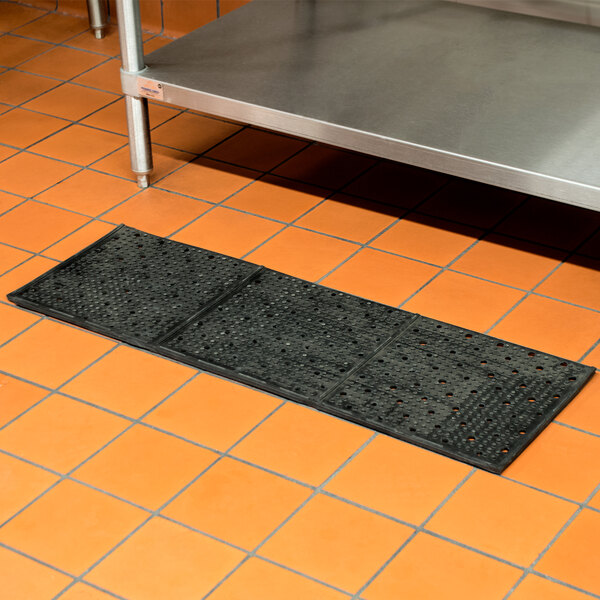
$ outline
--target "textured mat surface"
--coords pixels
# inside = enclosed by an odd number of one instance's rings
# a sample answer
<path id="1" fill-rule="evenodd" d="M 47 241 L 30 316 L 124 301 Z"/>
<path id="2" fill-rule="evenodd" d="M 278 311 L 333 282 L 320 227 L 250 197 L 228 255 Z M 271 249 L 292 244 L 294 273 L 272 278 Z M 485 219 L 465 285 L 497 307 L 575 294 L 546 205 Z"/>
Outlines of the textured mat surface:
<path id="1" fill-rule="evenodd" d="M 103 238 L 8 297 L 17 304 L 283 396 L 439 452 L 493 472 L 501 472 L 576 394 L 593 373 L 593 368 L 330 289 L 239 260 L 121 226 Z"/>

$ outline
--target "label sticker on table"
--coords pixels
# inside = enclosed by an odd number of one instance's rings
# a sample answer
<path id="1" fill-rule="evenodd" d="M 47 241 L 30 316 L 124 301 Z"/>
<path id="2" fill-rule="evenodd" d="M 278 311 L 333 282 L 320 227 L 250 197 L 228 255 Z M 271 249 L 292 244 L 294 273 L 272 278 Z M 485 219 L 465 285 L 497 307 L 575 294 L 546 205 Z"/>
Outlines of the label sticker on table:
<path id="1" fill-rule="evenodd" d="M 163 88 L 162 84 L 154 81 L 142 79 L 138 79 L 137 83 L 138 91 L 139 96 L 157 100 L 163 100 L 164 96 Z"/>

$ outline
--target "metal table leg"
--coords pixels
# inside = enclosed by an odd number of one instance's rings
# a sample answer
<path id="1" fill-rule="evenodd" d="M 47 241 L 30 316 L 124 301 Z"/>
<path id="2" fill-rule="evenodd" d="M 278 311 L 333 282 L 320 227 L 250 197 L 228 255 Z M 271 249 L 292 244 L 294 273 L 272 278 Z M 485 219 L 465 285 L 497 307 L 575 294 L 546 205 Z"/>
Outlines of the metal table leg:
<path id="1" fill-rule="evenodd" d="M 107 0 L 87 0 L 87 4 L 90 27 L 93 31 L 96 38 L 100 39 L 104 37 L 108 19 L 107 6 Z"/>
<path id="2" fill-rule="evenodd" d="M 149 184 L 149 176 L 153 169 L 147 99 L 130 95 L 125 95 L 131 164 L 133 172 L 136 174 L 139 187 L 146 188 Z M 122 60 L 122 71 L 128 73 L 138 73 L 145 68 L 143 51 L 139 0 L 117 0 L 117 14 Z"/>

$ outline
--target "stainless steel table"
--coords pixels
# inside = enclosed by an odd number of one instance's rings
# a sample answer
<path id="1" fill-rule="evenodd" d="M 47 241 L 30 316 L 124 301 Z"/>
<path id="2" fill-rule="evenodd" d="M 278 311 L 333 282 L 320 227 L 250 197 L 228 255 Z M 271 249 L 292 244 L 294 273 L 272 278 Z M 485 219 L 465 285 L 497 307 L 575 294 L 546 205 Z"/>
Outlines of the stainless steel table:
<path id="1" fill-rule="evenodd" d="M 127 99 L 132 165 L 143 187 L 152 169 L 146 98 L 151 98 L 350 149 L 589 208 L 600 210 L 600 29 L 443 1 L 345 0 L 256 0 L 144 57 L 142 50 L 138 0 L 117 0 L 123 60 L 122 83 Z"/>

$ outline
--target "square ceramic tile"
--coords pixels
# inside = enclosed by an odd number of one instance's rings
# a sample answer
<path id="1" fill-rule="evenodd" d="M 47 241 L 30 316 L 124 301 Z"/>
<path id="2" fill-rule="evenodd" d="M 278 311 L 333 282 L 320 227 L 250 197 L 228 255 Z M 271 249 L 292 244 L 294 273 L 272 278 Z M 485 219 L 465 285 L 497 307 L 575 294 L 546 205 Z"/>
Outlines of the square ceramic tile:
<path id="1" fill-rule="evenodd" d="M 575 511 L 576 507 L 572 504 L 483 471 L 478 471 L 470 478 L 427 524 L 427 529 L 490 554 L 523 566 L 528 566 L 554 537 Z"/>
<path id="2" fill-rule="evenodd" d="M 442 501 L 452 492 L 471 470 L 468 466 L 440 455 L 394 439 L 381 434 L 372 442 L 328 483 L 325 490 L 377 511 L 417 525 L 421 524 Z"/>
<path id="3" fill-rule="evenodd" d="M 65 179 L 77 171 L 78 167 L 40 156 L 26 153 L 20 153 L 0 163 L 0 184 L 5 191 L 27 197 L 36 195 Z M 23 235 L 23 232 L 15 231 L 14 235 Z"/>
<path id="4" fill-rule="evenodd" d="M 43 202 L 90 216 L 97 216 L 109 210 L 119 203 L 139 192 L 139 188 L 134 183 L 118 178 L 88 170 L 83 170 L 65 180 L 39 195 L 35 198 Z"/>
<path id="5" fill-rule="evenodd" d="M 537 600 L 542 597 L 545 600 L 588 600 L 590 596 L 561 584 L 553 582 L 536 575 L 531 574 L 526 577 L 524 581 L 520 584 L 510 597 L 513 600 Z"/>
<path id="6" fill-rule="evenodd" d="M 344 192 L 371 200 L 406 208 L 412 208 L 421 202 L 445 184 L 448 178 L 443 174 L 391 161 L 382 161 L 343 189 Z"/>
<path id="7" fill-rule="evenodd" d="M 328 195 L 329 191 L 271 175 L 267 175 L 238 192 L 224 203 L 227 206 L 258 215 L 286 222 L 290 222 L 296 219 L 311 209 Z"/>
<path id="8" fill-rule="evenodd" d="M 308 142 L 286 136 L 251 128 L 247 128 L 221 143 L 207 153 L 208 157 L 245 167 L 262 171 L 269 171 L 307 146 Z"/>
<path id="9" fill-rule="evenodd" d="M 201 374 L 174 394 L 144 418 L 144 422 L 182 437 L 224 452 L 281 404 L 282 400 L 242 385 L 206 374 Z"/>
<path id="10" fill-rule="evenodd" d="M 102 56 L 69 48 L 61 47 L 56 47 L 21 64 L 18 69 L 36 74 L 65 80 L 70 79 L 83 72 L 94 67 L 105 60 Z"/>
<path id="11" fill-rule="evenodd" d="M 389 305 L 397 306 L 417 291 L 439 272 L 438 268 L 430 265 L 396 256 L 368 248 L 365 248 L 345 262 L 321 282 L 323 285 Z"/>
<path id="12" fill-rule="evenodd" d="M 0 27 L 0 31 L 9 31 L 22 26 L 29 22 L 36 20 L 45 15 L 45 11 L 32 7 L 19 4 L 9 3 L 2 3 L 2 19 Z"/>
<path id="13" fill-rule="evenodd" d="M 502 600 L 523 573 L 518 569 L 448 542 L 420 533 L 391 562 L 366 590 L 361 596 L 367 600 L 386 600 L 397 597 L 418 598 L 422 600 L 437 600 L 441 598 L 451 600 L 469 597 L 477 597 L 489 600 Z"/>
<path id="14" fill-rule="evenodd" d="M 125 101 L 121 99 L 99 110 L 83 120 L 83 124 L 120 134 L 127 135 L 127 129 Z M 149 119 L 151 130 L 180 113 L 176 108 L 153 104 L 149 105 Z M 154 133 L 152 137 L 154 140 Z"/>
<path id="15" fill-rule="evenodd" d="M 597 541 L 600 535 L 600 513 L 584 509 L 567 528 L 542 558 L 536 566 L 536 570 L 570 584 L 597 595 L 600 594 L 600 576 L 597 566 Z"/>
<path id="16" fill-rule="evenodd" d="M 0 295 L 4 296 L 22 286 L 53 267 L 57 265 L 57 262 L 40 256 L 33 256 L 33 257 L 9 271 L 0 278 Z"/>
<path id="17" fill-rule="evenodd" d="M 278 526 L 311 495 L 312 490 L 259 469 L 225 457 L 212 467 L 161 512 L 165 515 L 215 537 L 249 550 L 253 549 Z"/>
<path id="18" fill-rule="evenodd" d="M 18 105 L 43 94 L 49 90 L 57 87 L 60 83 L 59 81 L 23 72 L 9 70 L 0 74 L 0 102 L 12 105 Z"/>
<path id="19" fill-rule="evenodd" d="M 78 582 L 67 590 L 60 598 L 63 600 L 111 600 L 115 597 L 99 590 L 89 584 L 82 582 Z"/>
<path id="20" fill-rule="evenodd" d="M 361 247 L 359 245 L 311 232 L 291 227 L 286 229 L 245 258 L 250 261 L 298 277 L 311 281 L 315 281 L 326 275 Z"/>
<path id="21" fill-rule="evenodd" d="M 31 556 L 76 576 L 90 567 L 144 521 L 148 513 L 107 495 L 71 481 L 64 480 L 0 529 L 0 542 L 7 544 Z"/>
<path id="22" fill-rule="evenodd" d="M 79 120 L 116 100 L 119 96 L 69 83 L 66 83 L 26 103 L 27 108 L 57 117 L 72 120 Z"/>
<path id="23" fill-rule="evenodd" d="M 46 490 L 58 480 L 58 476 L 18 459 L 0 452 L 0 485 L 2 492 L 0 499 L 0 525 L 5 522 Z"/>
<path id="24" fill-rule="evenodd" d="M 556 420 L 600 436 L 600 402 L 597 401 L 600 396 L 600 375 L 597 371 L 592 378 L 570 403 L 557 415 Z"/>
<path id="25" fill-rule="evenodd" d="M 123 597 L 148 600 L 160 600 L 171 597 L 175 590 L 179 598 L 202 598 L 230 571 L 245 557 L 243 553 L 186 528 L 159 518 L 154 518 L 126 541 L 107 558 L 87 575 L 85 579 Z"/>
<path id="26" fill-rule="evenodd" d="M 14 32 L 15 34 L 55 43 L 61 43 L 83 31 L 87 30 L 89 26 L 87 20 L 83 19 L 55 13 L 50 13 L 20 28 Z"/>
<path id="27" fill-rule="evenodd" d="M 600 315 L 595 312 L 542 297 L 530 295 L 499 323 L 490 333 L 500 338 L 573 360 L 578 360 L 600 337 Z"/>
<path id="28" fill-rule="evenodd" d="M 2 427 L 28 409 L 34 404 L 43 398 L 48 395 L 48 390 L 6 375 L 0 373 L 0 427 Z"/>
<path id="29" fill-rule="evenodd" d="M 64 210 L 33 201 L 29 201 L 17 207 L 0 218 L 0 240 L 7 244 L 33 252 L 39 252 L 72 232 L 87 223 L 89 219 L 83 216 Z M 43 162 L 41 166 L 46 166 Z"/>
<path id="30" fill-rule="evenodd" d="M 120 70 L 121 64 L 119 59 L 114 59 L 87 70 L 73 80 L 76 83 L 90 87 L 116 93 L 122 93 L 122 88 L 120 76 Z M 103 60 L 105 57 L 97 57 Z"/>
<path id="31" fill-rule="evenodd" d="M 97 221 L 92 221 L 48 248 L 44 252 L 44 256 L 62 261 L 72 256 L 76 253 L 94 242 L 114 229 L 113 225 Z"/>
<path id="32" fill-rule="evenodd" d="M 239 258 L 252 251 L 260 244 L 276 234 L 283 228 L 282 224 L 229 209 L 218 207 L 198 219 L 174 235 L 172 239 L 181 242 Z"/>
<path id="33" fill-rule="evenodd" d="M 559 249 L 573 250 L 589 236 L 600 224 L 600 214 L 596 212 L 577 207 L 540 198 L 530 198 L 528 201 L 497 227 L 497 232 L 507 234 L 533 242 L 541 243 Z"/>
<path id="34" fill-rule="evenodd" d="M 194 156 L 178 150 L 170 149 L 162 146 L 152 145 L 154 170 L 150 180 L 154 182 L 189 162 Z M 136 181 L 136 177 L 131 170 L 130 156 L 128 146 L 114 152 L 105 158 L 95 163 L 91 167 L 92 169 L 107 173 L 132 181 Z"/>
<path id="35" fill-rule="evenodd" d="M 185 165 L 174 173 L 162 179 L 156 179 L 156 185 L 161 188 L 210 202 L 217 203 L 226 199 L 248 185 L 258 176 L 259 172 L 250 170 L 203 158 L 199 158 Z"/>
<path id="36" fill-rule="evenodd" d="M 600 260 L 581 257 L 572 257 L 551 274 L 540 286 L 536 288 L 536 292 L 554 298 L 600 311 Z"/>
<path id="37" fill-rule="evenodd" d="M 20 148 L 24 148 L 29 146 L 71 124 L 64 120 L 31 111 L 19 109 L 15 109 L 0 116 L 0 142 Z"/>
<path id="38" fill-rule="evenodd" d="M 153 130 L 152 136 L 153 142 L 194 154 L 200 154 L 204 152 L 240 130 L 241 126 L 216 119 L 188 113 L 183 113 Z M 154 109 L 152 106 L 150 111 L 151 115 Z"/>
<path id="39" fill-rule="evenodd" d="M 525 294 L 521 291 L 449 271 L 445 271 L 401 307 L 406 310 L 451 323 L 455 325 L 484 332 L 510 310 Z"/>
<path id="40" fill-rule="evenodd" d="M 330 189 L 339 189 L 364 172 L 376 162 L 373 158 L 318 144 L 314 144 L 293 157 L 274 170 L 274 174 Z"/>
<path id="41" fill-rule="evenodd" d="M 321 233 L 365 244 L 392 224 L 402 215 L 402 211 L 382 205 L 340 194 L 336 194 L 331 198 L 326 200 L 296 222 L 297 226 L 313 230 Z"/>
<path id="42" fill-rule="evenodd" d="M 451 269 L 503 284 L 523 289 L 530 290 L 552 271 L 566 256 L 566 252 L 533 244 L 513 238 L 493 234 L 481 240 L 452 265 Z"/>
<path id="43" fill-rule="evenodd" d="M 128 139 L 119 135 L 80 125 L 73 125 L 47 138 L 31 147 L 31 151 L 46 156 L 78 165 L 88 165 L 108 155 L 126 144 Z"/>
<path id="44" fill-rule="evenodd" d="M 504 472 L 504 476 L 582 503 L 599 483 L 600 463 L 600 438 L 558 425 L 550 424 Z"/>
<path id="45" fill-rule="evenodd" d="M 157 510 L 212 463 L 218 455 L 171 436 L 153 430 L 136 424 L 74 472 L 73 477 L 117 496 L 153 510 Z"/>
<path id="46" fill-rule="evenodd" d="M 63 589 L 72 582 L 71 578 L 59 572 L 5 548 L 0 548 L 0 586 L 4 595 L 12 600 L 51 600 Z"/>
<path id="47" fill-rule="evenodd" d="M 482 232 L 473 228 L 419 215 L 410 215 L 383 233 L 370 244 L 372 247 L 444 267 L 475 243 Z"/>
<path id="48" fill-rule="evenodd" d="M 314 485 L 319 485 L 356 452 L 373 435 L 371 431 L 347 422 L 293 403 L 288 403 L 271 416 L 231 451 L 236 456 L 301 481 Z"/>
<path id="49" fill-rule="evenodd" d="M 113 347 L 115 343 L 94 334 L 49 320 L 44 320 L 29 329 L 9 344 L 0 349 L 0 364 L 3 370 L 15 375 L 49 387 L 57 387 L 78 373 Z"/>
<path id="50" fill-rule="evenodd" d="M 5 343 L 12 338 L 16 336 L 34 323 L 42 317 L 20 309 L 4 304 L 0 304 L 0 345 Z"/>
<path id="51" fill-rule="evenodd" d="M 12 35 L 6 35 L 0 38 L 0 65 L 7 67 L 14 67 L 23 62 L 54 47 L 51 44 Z"/>
<path id="52" fill-rule="evenodd" d="M 182 228 L 208 210 L 211 206 L 210 204 L 194 199 L 153 188 L 147 188 L 116 208 L 103 215 L 103 219 L 116 224 L 122 223 L 159 236 L 167 236 Z"/>
<path id="53" fill-rule="evenodd" d="M 125 346 L 121 346 L 88 369 L 68 384 L 63 391 L 84 400 L 136 419 L 154 406 L 193 376 L 194 370 L 186 366 L 146 352 Z"/>
<path id="54" fill-rule="evenodd" d="M 442 189 L 433 195 L 418 209 L 424 213 L 467 224 L 472 226 L 486 229 L 494 226 L 512 210 L 525 200 L 526 196 L 520 193 L 472 181 L 461 179 L 454 179 Z"/>
<path id="55" fill-rule="evenodd" d="M 63 473 L 67 473 L 122 432 L 130 424 L 126 420 L 84 404 L 59 395 L 53 395 L 34 407 L 0 432 L 0 448 L 22 457 L 33 462 Z"/>
<path id="56" fill-rule="evenodd" d="M 307 504 L 271 538 L 260 549 L 258 554 L 351 593 L 357 592 L 393 554 L 412 533 L 412 529 L 337 500 L 319 494 Z"/>
<path id="57" fill-rule="evenodd" d="M 279 600 L 284 597 L 288 600 L 304 600 L 311 598 L 322 600 L 347 600 L 348 596 L 286 569 L 279 567 L 259 558 L 253 557 L 243 564 L 223 583 L 211 594 L 211 600 Z"/>

